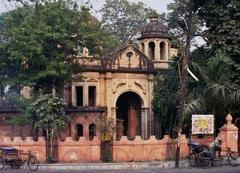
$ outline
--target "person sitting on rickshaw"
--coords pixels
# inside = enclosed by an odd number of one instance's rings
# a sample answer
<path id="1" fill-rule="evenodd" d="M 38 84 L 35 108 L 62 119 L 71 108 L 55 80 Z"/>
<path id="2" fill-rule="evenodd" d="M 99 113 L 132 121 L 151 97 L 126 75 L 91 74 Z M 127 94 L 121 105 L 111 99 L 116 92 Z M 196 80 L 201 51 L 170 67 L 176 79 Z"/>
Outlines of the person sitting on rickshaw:
<path id="1" fill-rule="evenodd" d="M 213 158 L 216 154 L 217 151 L 218 157 L 221 157 L 221 151 L 222 147 L 221 149 L 222 141 L 221 137 L 217 137 L 210 145 L 209 147 L 209 151 Z"/>

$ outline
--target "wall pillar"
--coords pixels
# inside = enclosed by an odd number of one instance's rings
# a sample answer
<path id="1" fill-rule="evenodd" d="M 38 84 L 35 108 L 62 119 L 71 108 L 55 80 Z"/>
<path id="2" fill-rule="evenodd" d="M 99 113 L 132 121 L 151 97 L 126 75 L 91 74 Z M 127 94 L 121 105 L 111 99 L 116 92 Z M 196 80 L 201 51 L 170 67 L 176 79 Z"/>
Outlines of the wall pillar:
<path id="1" fill-rule="evenodd" d="M 165 59 L 163 60 L 169 60 L 169 55 L 168 54 L 169 50 L 169 46 L 168 42 L 165 42 Z"/>
<path id="2" fill-rule="evenodd" d="M 148 137 L 148 121 L 147 110 L 149 109 L 145 108 L 142 108 L 141 111 L 141 135 L 143 139 L 147 139 Z"/>
<path id="3" fill-rule="evenodd" d="M 138 124 L 136 123 L 138 123 L 137 118 L 137 113 L 136 109 L 135 109 L 132 107 L 130 107 L 128 111 L 128 137 L 132 138 L 131 139 L 135 138 L 135 137 L 137 134 L 137 128 Z"/>
<path id="4" fill-rule="evenodd" d="M 71 136 L 73 140 L 76 140 L 76 132 L 77 128 L 76 130 L 76 124 L 74 123 L 72 124 L 71 125 Z"/>
<path id="5" fill-rule="evenodd" d="M 222 145 L 223 148 L 229 147 L 233 151 L 238 151 L 238 128 L 233 124 L 232 123 L 232 117 L 229 113 L 226 118 L 227 124 L 225 124 L 218 130 L 220 130 L 220 134 L 219 134 L 222 139 L 223 144 Z"/>
<path id="6" fill-rule="evenodd" d="M 171 43 L 169 41 L 168 46 L 168 55 L 167 60 L 170 60 L 171 58 L 171 50 L 170 52 L 171 48 Z"/>
<path id="7" fill-rule="evenodd" d="M 144 52 L 147 57 L 149 57 L 149 43 L 147 41 L 145 44 L 145 50 L 144 51 L 146 52 Z"/>
<path id="8" fill-rule="evenodd" d="M 76 93 L 76 86 L 74 85 L 72 85 L 71 89 L 72 97 L 71 95 L 72 104 L 73 106 L 77 106 Z"/>
<path id="9" fill-rule="evenodd" d="M 83 106 L 88 106 L 89 105 L 88 102 L 89 101 L 88 98 L 89 100 L 88 91 L 88 85 L 84 85 L 83 88 Z"/>
<path id="10" fill-rule="evenodd" d="M 155 42 L 155 60 L 160 60 L 160 46 L 159 42 Z"/>

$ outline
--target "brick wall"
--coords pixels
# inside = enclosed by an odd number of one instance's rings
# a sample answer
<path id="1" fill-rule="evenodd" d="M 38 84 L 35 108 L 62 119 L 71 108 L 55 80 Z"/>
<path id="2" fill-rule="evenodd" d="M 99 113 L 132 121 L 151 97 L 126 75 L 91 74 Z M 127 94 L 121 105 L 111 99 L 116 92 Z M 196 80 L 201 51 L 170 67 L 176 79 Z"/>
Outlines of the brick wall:
<path id="1" fill-rule="evenodd" d="M 58 141 L 58 160 L 61 162 L 86 162 L 93 162 L 100 161 L 100 141 L 98 137 L 94 137 L 92 141 L 87 140 L 85 137 L 80 137 L 78 141 L 76 141 L 72 140 L 72 137 L 66 137 L 64 141 Z"/>
<path id="2" fill-rule="evenodd" d="M 41 162 L 47 161 L 46 160 L 46 141 L 44 137 L 39 137 L 37 141 L 34 141 L 32 137 L 26 137 L 24 141 L 21 137 L 14 137 L 12 141 L 10 137 L 3 137 L 0 141 L 0 147 L 11 147 L 15 148 L 19 150 L 23 150 L 25 152 L 30 151 L 34 152 Z"/>
<path id="3" fill-rule="evenodd" d="M 113 160 L 116 161 L 146 161 L 161 160 L 165 160 L 174 159 L 176 151 L 176 140 L 172 139 L 167 135 L 165 135 L 163 139 L 159 140 L 156 139 L 155 136 L 151 136 L 150 139 L 146 140 L 141 139 L 141 138 L 142 137 L 138 136 L 132 141 L 128 140 L 126 136 L 122 136 L 120 140 L 113 143 Z M 181 157 L 183 158 L 187 156 L 188 154 L 188 148 L 187 143 L 188 141 L 184 135 L 182 135 L 181 138 Z"/>

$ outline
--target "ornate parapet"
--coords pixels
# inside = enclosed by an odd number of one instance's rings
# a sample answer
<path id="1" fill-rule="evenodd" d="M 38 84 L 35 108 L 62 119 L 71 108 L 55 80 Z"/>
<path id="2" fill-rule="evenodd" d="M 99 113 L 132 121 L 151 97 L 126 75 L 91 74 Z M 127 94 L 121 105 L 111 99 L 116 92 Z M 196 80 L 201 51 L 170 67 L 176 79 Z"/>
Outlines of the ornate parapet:
<path id="1" fill-rule="evenodd" d="M 3 137 L 1 141 L 0 139 L 0 147 L 6 146 L 8 147 L 12 147 L 25 152 L 30 151 L 36 154 L 36 155 L 39 159 L 42 162 L 46 161 L 46 141 L 44 137 L 39 137 L 37 141 L 34 141 L 32 137 L 26 137 L 24 141 L 20 136 L 17 136 L 13 138 L 13 140 L 9 137 Z"/>

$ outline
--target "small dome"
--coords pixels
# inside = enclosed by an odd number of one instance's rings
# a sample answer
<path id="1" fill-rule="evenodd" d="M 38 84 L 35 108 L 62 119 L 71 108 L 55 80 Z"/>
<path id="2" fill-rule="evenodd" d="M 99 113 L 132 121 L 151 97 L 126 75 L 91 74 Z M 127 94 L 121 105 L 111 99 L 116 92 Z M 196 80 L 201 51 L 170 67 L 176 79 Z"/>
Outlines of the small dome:
<path id="1" fill-rule="evenodd" d="M 152 17 L 151 19 L 150 17 L 150 22 L 146 24 L 142 27 L 141 34 L 141 38 L 140 36 L 139 40 L 147 38 L 170 38 L 169 34 L 168 33 L 168 27 L 161 22 L 159 21 L 157 17 Z"/>

